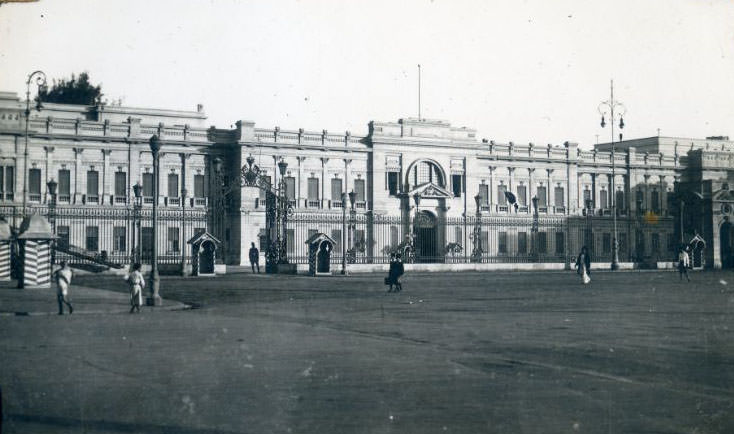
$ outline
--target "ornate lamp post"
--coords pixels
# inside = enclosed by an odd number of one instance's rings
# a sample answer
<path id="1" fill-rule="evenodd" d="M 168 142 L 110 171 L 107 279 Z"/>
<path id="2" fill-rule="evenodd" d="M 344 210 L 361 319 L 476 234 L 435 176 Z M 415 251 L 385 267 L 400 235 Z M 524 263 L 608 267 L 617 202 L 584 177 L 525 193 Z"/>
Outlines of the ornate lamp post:
<path id="1" fill-rule="evenodd" d="M 181 259 L 181 275 L 184 276 L 186 275 L 186 235 L 185 231 L 186 227 L 186 223 L 185 204 L 187 195 L 187 191 L 184 187 L 181 191 L 181 202 L 182 214 L 181 237 L 180 243 Z"/>
<path id="2" fill-rule="evenodd" d="M 142 259 L 142 249 L 141 226 L 142 195 L 142 185 L 138 182 L 133 187 L 134 197 L 134 234 L 133 239 L 138 241 L 133 246 L 134 250 L 133 254 L 135 263 L 140 263 Z"/>
<path id="3" fill-rule="evenodd" d="M 349 258 L 348 259 L 350 263 L 356 263 L 356 244 L 354 239 L 356 230 L 356 212 L 355 208 L 356 196 L 355 192 L 352 189 L 348 194 L 350 205 L 350 211 L 348 232 L 349 236 L 348 240 L 349 244 L 348 254 Z"/>
<path id="4" fill-rule="evenodd" d="M 418 234 L 419 214 L 419 206 L 421 199 L 420 193 L 414 193 L 413 197 L 415 204 L 415 216 L 413 220 L 413 224 L 412 239 L 411 239 L 413 250 L 412 248 L 414 258 L 412 259 L 416 262 L 418 262 L 419 253 L 417 247 L 417 240 L 419 240 Z"/>
<path id="5" fill-rule="evenodd" d="M 23 193 L 22 206 L 23 216 L 25 216 L 28 191 L 27 192 L 28 176 L 28 160 L 29 156 L 28 152 L 29 120 L 31 111 L 30 108 L 30 83 L 35 80 L 38 90 L 39 95 L 42 87 L 46 86 L 46 74 L 42 71 L 38 70 L 33 72 L 29 75 L 26 83 L 27 87 L 26 96 L 25 123 L 25 134 L 24 157 Z M 39 111 L 43 108 L 39 96 L 36 106 L 36 110 Z"/>
<path id="6" fill-rule="evenodd" d="M 538 197 L 534 196 L 531 200 L 533 205 L 533 218 L 531 230 L 532 245 L 531 246 L 531 256 L 533 261 L 537 262 L 538 258 L 538 236 L 539 226 L 538 203 Z"/>
<path id="7" fill-rule="evenodd" d="M 50 197 L 48 208 L 48 217 L 50 225 L 51 225 L 53 234 L 56 235 L 55 215 L 56 211 L 56 191 L 58 184 L 55 180 L 52 179 L 47 182 L 47 186 Z M 55 262 L 55 247 L 52 243 L 51 254 L 51 264 L 53 265 Z"/>
<path id="8" fill-rule="evenodd" d="M 471 237 L 473 241 L 473 248 L 471 256 L 471 262 L 481 262 L 483 251 L 481 243 L 481 216 L 480 205 L 481 197 L 478 193 L 474 198 L 476 205 L 475 223 Z"/>
<path id="9" fill-rule="evenodd" d="M 290 210 L 287 197 L 285 177 L 288 164 L 282 159 L 277 163 L 280 173 L 278 211 L 281 228 L 279 228 L 279 264 L 288 264 L 287 253 L 287 217 Z"/>
<path id="10" fill-rule="evenodd" d="M 226 184 L 225 175 L 223 169 L 223 160 L 219 157 L 214 157 L 213 162 L 214 170 L 219 190 L 216 203 L 216 219 L 217 233 L 222 244 L 222 259 L 226 264 L 226 249 L 225 224 L 227 216 Z"/>
<path id="11" fill-rule="evenodd" d="M 150 281 L 150 293 L 146 300 L 146 304 L 150 306 L 161 306 L 162 300 L 159 294 L 159 289 L 160 279 L 158 269 L 158 251 L 157 210 L 159 198 L 159 160 L 160 142 L 157 135 L 152 135 L 149 141 L 149 145 L 153 158 L 154 181 L 153 184 L 154 191 L 152 217 L 152 236 L 153 240 L 152 245 L 152 265 Z"/>
<path id="12" fill-rule="evenodd" d="M 613 240 L 612 247 L 613 253 L 611 265 L 611 270 L 619 270 L 618 242 L 616 200 L 615 179 L 616 158 L 615 160 L 614 131 L 614 124 L 618 116 L 619 119 L 619 128 L 623 130 L 624 126 L 623 116 L 627 112 L 625 107 L 621 102 L 614 100 L 613 79 L 610 86 L 610 99 L 601 103 L 598 109 L 601 116 L 601 127 L 604 128 L 606 124 L 605 120 L 605 116 L 609 115 L 611 132 L 612 166 L 611 195 L 610 201 L 611 201 L 613 220 Z M 620 132 L 620 142 L 622 138 L 622 134 Z"/>
<path id="13" fill-rule="evenodd" d="M 342 265 L 341 274 L 346 276 L 347 272 L 347 249 L 346 242 L 347 238 L 346 231 L 346 209 L 347 193 L 343 192 L 341 197 L 342 201 L 342 230 L 341 235 Z"/>

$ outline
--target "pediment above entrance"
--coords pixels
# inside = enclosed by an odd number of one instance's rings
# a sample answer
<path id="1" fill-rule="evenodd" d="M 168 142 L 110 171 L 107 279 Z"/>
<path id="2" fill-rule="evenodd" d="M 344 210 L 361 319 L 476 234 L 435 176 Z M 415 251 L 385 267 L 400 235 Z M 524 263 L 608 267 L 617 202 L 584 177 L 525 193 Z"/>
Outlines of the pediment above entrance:
<path id="1" fill-rule="evenodd" d="M 435 184 L 431 183 L 424 183 L 414 188 L 407 193 L 410 197 L 417 195 L 423 198 L 432 198 L 449 199 L 453 197 L 453 195 L 445 189 Z"/>

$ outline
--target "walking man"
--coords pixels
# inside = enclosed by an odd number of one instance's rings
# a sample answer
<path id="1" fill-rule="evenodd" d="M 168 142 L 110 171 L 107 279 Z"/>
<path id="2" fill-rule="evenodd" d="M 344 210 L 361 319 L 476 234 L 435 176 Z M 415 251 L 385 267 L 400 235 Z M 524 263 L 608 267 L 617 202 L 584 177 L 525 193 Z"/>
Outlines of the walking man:
<path id="1" fill-rule="evenodd" d="M 126 278 L 129 286 L 130 294 L 131 308 L 129 313 L 131 314 L 136 311 L 139 313 L 142 302 L 142 290 L 145 286 L 145 280 L 141 272 L 141 263 L 135 263 L 132 267 L 132 271 Z"/>
<path id="2" fill-rule="evenodd" d="M 687 250 L 683 247 L 679 248 L 678 262 L 678 266 L 679 276 L 681 281 L 684 274 L 688 282 L 690 281 L 687 270 L 690 264 L 690 259 Z"/>
<path id="3" fill-rule="evenodd" d="M 254 242 L 252 242 L 251 247 L 249 251 L 249 258 L 251 265 L 253 274 L 254 273 L 257 267 L 257 273 L 260 273 L 259 264 L 259 251 L 256 247 Z"/>
<path id="4" fill-rule="evenodd" d="M 58 314 L 63 316 L 63 309 L 64 303 L 68 308 L 69 314 L 73 314 L 73 307 L 70 302 L 68 296 L 68 291 L 70 286 L 72 275 L 72 271 L 65 260 L 60 263 L 61 268 L 55 272 L 55 276 L 57 287 Z"/>

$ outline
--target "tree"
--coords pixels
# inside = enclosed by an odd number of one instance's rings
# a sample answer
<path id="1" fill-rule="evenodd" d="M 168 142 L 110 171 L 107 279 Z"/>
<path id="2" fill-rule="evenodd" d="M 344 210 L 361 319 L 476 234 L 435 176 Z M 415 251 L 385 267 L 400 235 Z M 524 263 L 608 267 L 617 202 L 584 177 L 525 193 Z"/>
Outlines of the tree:
<path id="1" fill-rule="evenodd" d="M 87 72 L 82 72 L 76 78 L 73 73 L 70 79 L 53 80 L 53 84 L 50 89 L 45 85 L 39 91 L 38 98 L 43 102 L 71 104 L 80 104 L 87 105 L 100 104 L 103 95 L 101 85 L 93 86 L 89 80 L 89 76 Z"/>

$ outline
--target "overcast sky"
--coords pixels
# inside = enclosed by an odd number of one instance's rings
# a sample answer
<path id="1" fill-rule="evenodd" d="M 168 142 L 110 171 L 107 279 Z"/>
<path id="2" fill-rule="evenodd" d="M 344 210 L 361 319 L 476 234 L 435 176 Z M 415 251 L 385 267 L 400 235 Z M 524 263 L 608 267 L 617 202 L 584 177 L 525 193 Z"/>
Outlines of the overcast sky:
<path id="1" fill-rule="evenodd" d="M 0 5 L 0 90 L 24 92 L 27 74 L 40 68 L 52 79 L 87 70 L 109 99 L 123 98 L 123 105 L 194 110 L 202 102 L 212 125 L 227 128 L 238 119 L 254 120 L 258 127 L 309 130 L 366 134 L 369 120 L 394 121 L 402 117 L 417 117 L 417 63 L 422 65 L 422 117 L 449 120 L 453 125 L 477 128 L 479 137 L 502 141 L 562 144 L 566 140 L 578 141 L 585 147 L 610 138 L 610 131 L 599 127 L 598 103 L 609 98 L 609 80 L 615 80 L 615 96 L 627 106 L 625 138 L 661 135 L 691 137 L 734 134 L 734 2 L 693 0 L 629 1 L 470 1 L 351 1 L 329 0 L 287 1 L 155 1 L 42 0 L 38 2 Z"/>

